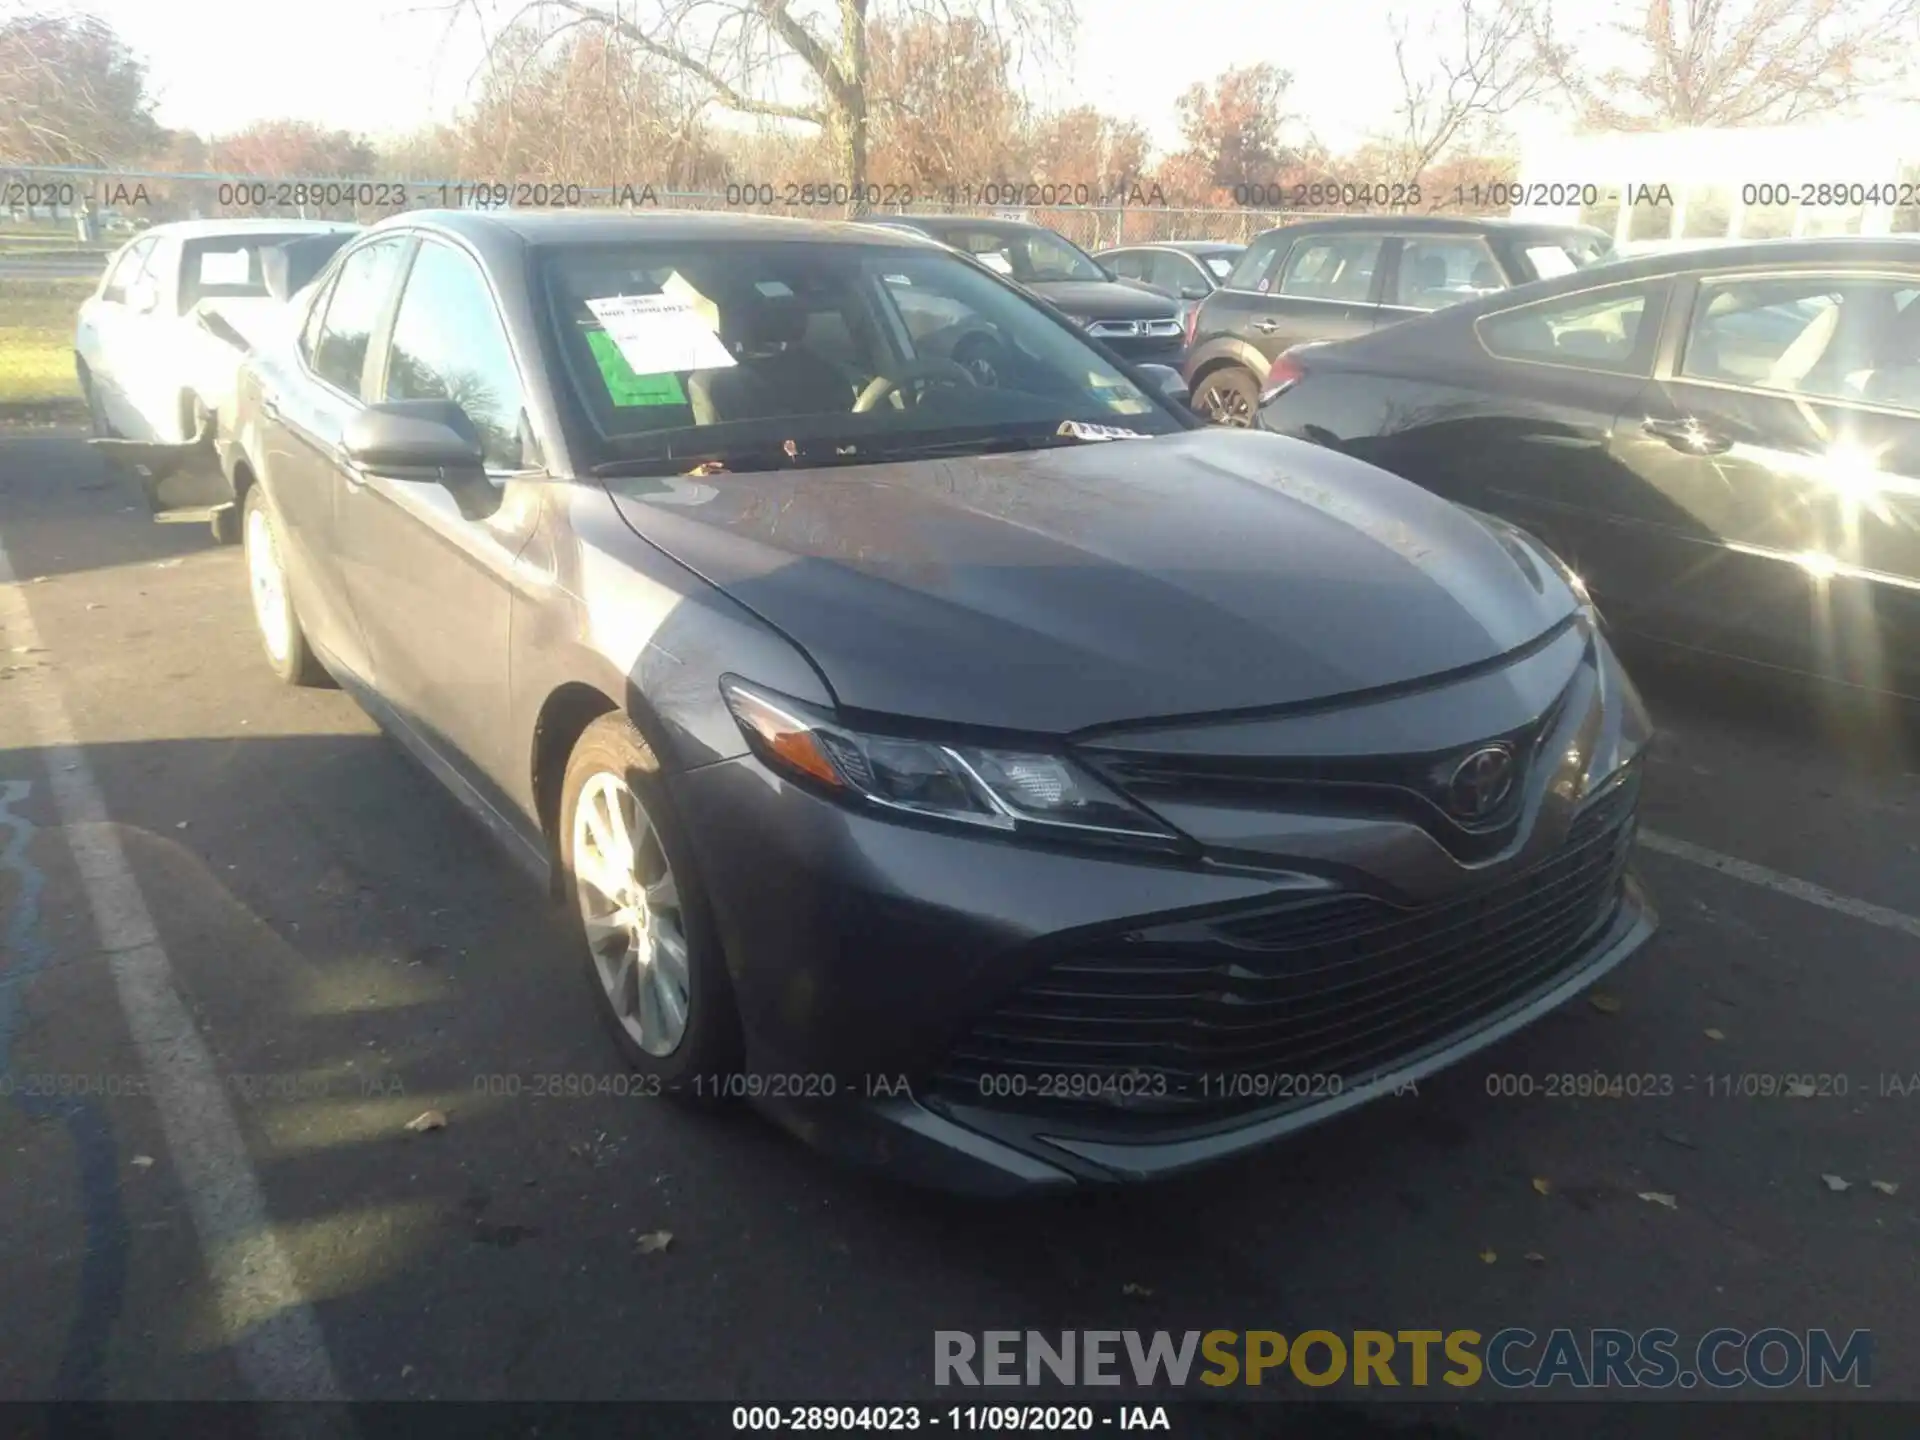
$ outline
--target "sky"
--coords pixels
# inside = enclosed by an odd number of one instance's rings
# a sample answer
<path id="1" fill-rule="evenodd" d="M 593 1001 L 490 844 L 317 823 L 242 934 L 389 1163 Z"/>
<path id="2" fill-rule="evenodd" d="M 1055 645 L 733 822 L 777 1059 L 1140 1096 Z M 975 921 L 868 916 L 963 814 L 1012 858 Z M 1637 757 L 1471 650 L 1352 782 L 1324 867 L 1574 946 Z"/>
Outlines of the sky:
<path id="1" fill-rule="evenodd" d="M 456 23 L 452 0 L 331 0 L 319 7 L 253 0 L 86 0 L 76 6 L 107 20 L 148 63 L 161 123 L 206 134 L 228 133 L 264 117 L 293 117 L 378 137 L 408 131 L 432 118 L 445 118 L 463 95 L 481 60 L 480 31 L 469 8 Z M 1088 103 L 1143 124 L 1162 151 L 1177 147 L 1175 100 L 1190 84 L 1212 80 L 1223 68 L 1266 59 L 1294 72 L 1291 107 L 1312 117 L 1317 136 L 1342 149 L 1389 121 L 1397 92 L 1385 19 L 1389 0 L 1343 0 L 1338 30 L 1328 25 L 1324 5 L 1298 0 L 1080 0 L 1082 24 L 1070 63 L 1045 77 L 1039 98 L 1054 104 Z M 289 64 L 282 37 L 293 37 L 297 62 Z"/>

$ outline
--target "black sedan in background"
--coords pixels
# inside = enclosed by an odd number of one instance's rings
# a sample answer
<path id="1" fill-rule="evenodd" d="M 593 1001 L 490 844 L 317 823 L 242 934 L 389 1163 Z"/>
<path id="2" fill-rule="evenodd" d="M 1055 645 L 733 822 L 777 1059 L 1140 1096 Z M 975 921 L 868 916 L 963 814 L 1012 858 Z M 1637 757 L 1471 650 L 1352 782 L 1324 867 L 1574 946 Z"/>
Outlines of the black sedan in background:
<path id="1" fill-rule="evenodd" d="M 1392 470 L 1442 495 L 1503 515 L 1546 541 L 1584 577 L 1611 625 L 1627 633 L 1876 690 L 1920 698 L 1920 237 L 1755 242 L 1623 261 L 1394 327 L 1391 333 L 1290 351 L 1273 364 L 1259 414 L 1263 427 L 1310 439 Z"/>
<path id="2" fill-rule="evenodd" d="M 1208 428 L 1136 382 L 1053 310 L 953 252 L 876 228 L 744 216 L 420 213 L 382 221 L 345 247 L 241 381 L 243 539 L 266 661 L 290 683 L 333 676 L 567 902 L 575 961 L 641 1093 L 756 1099 L 804 1136 L 926 1180 L 990 1194 L 1165 1175 L 1275 1139 L 1454 1063 L 1572 997 L 1646 940 L 1652 916 L 1628 870 L 1647 717 L 1564 567 L 1521 532 L 1342 455 L 1268 434 Z M 930 299 L 1001 337 L 997 383 L 988 387 L 915 336 Z"/>
<path id="3" fill-rule="evenodd" d="M 1128 362 L 1178 366 L 1182 360 L 1184 327 L 1182 305 L 1154 287 L 1120 278 L 1056 232 L 1039 225 L 1016 220 L 910 215 L 891 217 L 876 224 L 915 231 L 965 253 L 1048 302 Z"/>
<path id="4" fill-rule="evenodd" d="M 1289 225 L 1257 235 L 1223 284 L 1190 316 L 1184 372 L 1196 409 L 1222 425 L 1247 426 L 1252 420 L 1262 378 L 1275 356 L 1299 343 L 1355 337 L 1520 284 L 1584 269 L 1611 256 L 1611 237 L 1587 227 L 1456 217 L 1392 215 L 1358 215 Z"/>

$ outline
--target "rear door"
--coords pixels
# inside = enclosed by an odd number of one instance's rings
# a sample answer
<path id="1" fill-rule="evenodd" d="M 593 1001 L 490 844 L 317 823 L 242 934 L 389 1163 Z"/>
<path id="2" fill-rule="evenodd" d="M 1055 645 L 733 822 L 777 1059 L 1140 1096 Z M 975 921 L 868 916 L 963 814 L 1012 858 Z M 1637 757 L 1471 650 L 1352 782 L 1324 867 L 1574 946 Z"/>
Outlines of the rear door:
<path id="1" fill-rule="evenodd" d="M 351 602 L 342 562 L 341 517 L 350 472 L 341 449 L 346 423 L 364 406 L 375 338 L 384 332 L 404 260 L 414 242 L 406 234 L 387 234 L 345 250 L 324 292 L 310 311 L 294 356 L 285 366 L 260 369 L 256 401 L 264 484 L 280 521 L 280 540 L 288 583 L 306 635 L 333 663 L 364 683 L 372 677 L 368 647 Z"/>
<path id="2" fill-rule="evenodd" d="M 1672 336 L 1638 406 L 1639 422 L 1621 427 L 1616 454 L 1644 487 L 1644 550 L 1651 564 L 1643 591 L 1649 626 L 1688 643 L 1876 688 L 1920 689 L 1920 300 L 1920 272 L 1807 266 L 1784 271 L 1708 274 L 1686 284 Z"/>
<path id="3" fill-rule="evenodd" d="M 1507 518 L 1542 539 L 1582 575 L 1613 614 L 1613 601 L 1633 599 L 1636 546 L 1627 532 L 1644 509 L 1638 485 L 1612 454 L 1613 437 L 1653 373 L 1669 282 L 1656 278 L 1589 288 L 1457 321 L 1441 315 L 1420 323 L 1427 384 L 1393 399 L 1392 412 L 1379 418 L 1372 452 L 1365 455 L 1454 499 Z"/>
<path id="4" fill-rule="evenodd" d="M 1234 331 L 1268 364 L 1282 352 L 1305 341 L 1349 339 L 1372 331 L 1377 317 L 1388 235 L 1376 232 L 1317 231 L 1303 234 L 1259 276 L 1248 275 L 1252 291 L 1236 295 L 1232 306 Z M 1209 301 L 1207 315 L 1212 318 L 1214 301 Z M 1237 269 L 1233 283 L 1240 284 L 1241 272 Z"/>

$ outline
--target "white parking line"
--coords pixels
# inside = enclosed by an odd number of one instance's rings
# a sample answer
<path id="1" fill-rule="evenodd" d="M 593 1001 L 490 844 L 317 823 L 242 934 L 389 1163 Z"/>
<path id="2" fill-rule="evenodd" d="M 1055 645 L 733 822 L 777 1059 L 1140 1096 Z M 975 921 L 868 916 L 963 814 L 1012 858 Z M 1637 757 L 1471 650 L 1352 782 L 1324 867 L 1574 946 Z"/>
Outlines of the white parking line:
<path id="1" fill-rule="evenodd" d="M 164 948 L 51 677 L 37 668 L 15 672 L 10 698 L 23 701 L 30 733 L 22 739 L 40 746 L 54 801 L 84 886 L 101 947 L 106 953 L 124 1017 L 151 1086 L 172 1162 L 185 1193 L 221 1316 L 246 1382 L 260 1400 L 343 1400 L 316 1316 L 300 1293 L 292 1266 L 274 1234 L 263 1194 L 212 1056 L 181 999 Z M 12 645 L 39 648 L 40 638 L 4 546 L 0 542 L 0 618 Z"/>
<path id="2" fill-rule="evenodd" d="M 1682 840 L 1642 829 L 1638 841 L 1650 850 L 1709 868 L 1739 880 L 1757 885 L 1865 922 L 1920 938 L 1920 917 L 1840 894 L 1825 887 Z"/>

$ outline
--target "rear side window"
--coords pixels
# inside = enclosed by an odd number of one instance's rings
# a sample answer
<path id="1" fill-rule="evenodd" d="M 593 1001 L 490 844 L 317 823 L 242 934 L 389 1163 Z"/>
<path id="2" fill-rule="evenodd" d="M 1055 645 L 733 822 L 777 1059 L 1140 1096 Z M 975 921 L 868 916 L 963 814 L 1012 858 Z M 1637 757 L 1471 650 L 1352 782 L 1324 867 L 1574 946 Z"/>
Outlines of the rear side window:
<path id="1" fill-rule="evenodd" d="M 397 237 L 368 243 L 345 257 L 309 358 L 314 373 L 348 394 L 359 397 L 371 337 L 394 285 L 405 241 Z"/>
<path id="2" fill-rule="evenodd" d="M 474 261 L 445 244 L 425 242 L 411 267 L 393 329 L 384 400 L 446 399 L 458 404 L 481 435 L 487 468 L 508 471 L 523 468 L 522 425 L 523 394 L 518 368 L 490 289 Z"/>
<path id="3" fill-rule="evenodd" d="M 1389 303 L 1401 307 L 1432 311 L 1508 287 L 1490 247 L 1477 236 L 1403 239 L 1394 291 Z"/>
<path id="4" fill-rule="evenodd" d="M 1102 262 L 1117 275 L 1127 279 L 1141 280 L 1146 279 L 1148 255 L 1144 252 L 1136 251 L 1127 251 L 1110 254 Z"/>
<path id="5" fill-rule="evenodd" d="M 1560 365 L 1607 373 L 1650 375 L 1664 292 L 1660 282 L 1650 283 L 1566 296 L 1480 318 L 1474 326 L 1481 343 L 1491 354 L 1503 359 Z"/>

